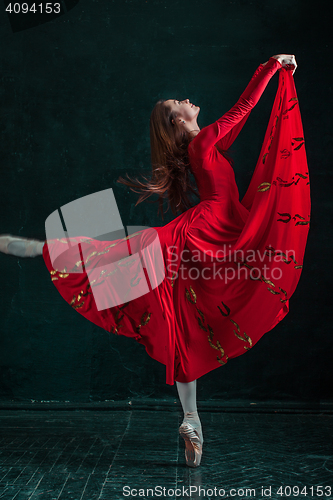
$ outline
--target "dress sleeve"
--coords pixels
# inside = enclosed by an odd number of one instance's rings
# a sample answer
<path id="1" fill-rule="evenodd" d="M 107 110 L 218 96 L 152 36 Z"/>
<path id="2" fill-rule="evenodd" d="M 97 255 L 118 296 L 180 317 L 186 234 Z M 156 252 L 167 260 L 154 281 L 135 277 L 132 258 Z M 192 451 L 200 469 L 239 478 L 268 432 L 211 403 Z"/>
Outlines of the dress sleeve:
<path id="1" fill-rule="evenodd" d="M 270 58 L 266 65 L 260 65 L 257 69 L 249 83 L 237 102 L 231 109 L 215 122 L 208 126 L 202 129 L 192 141 L 192 145 L 200 159 L 208 156 L 213 146 L 217 143 L 224 150 L 228 149 L 239 133 L 244 125 L 253 107 L 257 104 L 269 81 L 276 71 L 282 67 L 281 63 L 275 58 Z"/>

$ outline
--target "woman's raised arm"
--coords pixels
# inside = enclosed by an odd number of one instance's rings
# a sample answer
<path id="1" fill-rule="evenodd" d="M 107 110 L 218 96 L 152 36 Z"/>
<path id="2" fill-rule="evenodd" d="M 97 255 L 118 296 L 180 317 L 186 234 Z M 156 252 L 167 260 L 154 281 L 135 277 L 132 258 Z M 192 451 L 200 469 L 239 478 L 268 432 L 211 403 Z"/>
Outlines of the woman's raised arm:
<path id="1" fill-rule="evenodd" d="M 228 149 L 246 121 L 245 117 L 253 108 L 259 100 L 269 81 L 278 69 L 282 69 L 283 65 L 280 61 L 282 55 L 272 57 L 265 64 L 261 64 L 257 69 L 249 83 L 237 102 L 231 109 L 215 122 L 208 126 L 203 128 L 192 141 L 192 145 L 199 157 L 203 158 L 209 155 L 213 146 L 218 142 L 222 149 Z"/>

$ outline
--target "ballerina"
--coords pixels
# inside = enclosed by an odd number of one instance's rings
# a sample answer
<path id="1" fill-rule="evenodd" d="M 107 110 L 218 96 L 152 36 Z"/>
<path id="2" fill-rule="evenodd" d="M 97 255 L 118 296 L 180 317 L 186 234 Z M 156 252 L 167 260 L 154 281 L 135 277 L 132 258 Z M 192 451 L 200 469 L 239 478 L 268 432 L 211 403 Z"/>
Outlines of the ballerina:
<path id="1" fill-rule="evenodd" d="M 187 466 L 196 467 L 200 465 L 204 440 L 201 423 L 198 413 L 196 395 L 198 378 L 248 350 L 268 331 L 284 318 L 289 310 L 289 300 L 298 282 L 306 241 L 310 211 L 309 182 L 300 182 L 303 191 L 300 196 L 296 191 L 286 200 L 284 196 L 288 185 L 296 189 L 298 181 L 289 183 L 277 176 L 300 171 L 301 181 L 308 180 L 305 152 L 298 142 L 291 153 L 279 156 L 280 141 L 303 139 L 299 112 L 292 78 L 297 66 L 294 55 L 278 54 L 259 66 L 245 90 L 235 105 L 217 121 L 201 130 L 196 122 L 201 108 L 188 100 L 158 100 L 151 114 L 150 123 L 152 178 L 146 182 L 121 178 L 117 180 L 137 192 L 142 193 L 136 204 L 142 202 L 152 194 L 158 194 L 159 209 L 163 220 L 163 199 L 167 199 L 173 213 L 183 212 L 170 223 L 155 229 L 160 239 L 166 264 L 166 248 L 175 243 L 192 255 L 196 249 L 202 253 L 210 251 L 217 263 L 217 255 L 226 241 L 232 249 L 269 250 L 277 255 L 276 245 L 289 238 L 287 243 L 296 249 L 295 265 L 292 271 L 285 261 L 275 266 L 284 273 L 281 281 L 264 278 L 247 280 L 238 278 L 244 297 L 228 283 L 201 276 L 195 281 L 191 277 L 191 270 L 201 268 L 192 263 L 185 268 L 185 277 L 175 276 L 176 272 L 168 273 L 161 286 L 130 303 L 132 307 L 111 307 L 104 310 L 103 322 L 90 293 L 86 292 L 85 299 L 76 310 L 95 323 L 113 333 L 126 335 L 145 345 L 148 354 L 167 366 L 167 384 L 176 384 L 184 416 L 179 432 L 185 442 L 185 458 Z M 285 78 L 280 80 L 278 92 L 260 158 L 249 188 L 244 198 L 240 201 L 228 149 L 238 135 L 273 75 L 280 70 L 285 70 Z M 58 272 L 52 265 L 52 251 L 62 243 L 34 240 L 5 234 L 0 236 L 0 251 L 18 257 L 35 257 L 42 254 L 50 273 Z M 82 242 L 83 262 L 106 262 L 111 256 L 110 243 L 90 239 L 89 246 Z M 74 292 L 83 286 L 76 283 L 74 274 L 66 274 L 70 279 L 52 281 L 69 304 Z M 297 230 L 275 221 L 276 205 L 284 214 L 297 211 L 304 223 Z M 190 191 L 196 193 L 188 175 L 193 173 L 199 192 L 200 202 L 192 207 L 188 195 Z M 148 315 L 136 328 L 135 321 L 142 316 L 144 306 Z M 253 318 L 252 308 L 261 309 L 261 318 Z M 222 320 L 225 327 L 219 332 L 218 326 Z M 213 304 L 218 294 L 223 300 Z M 134 249 L 136 244 L 136 235 L 131 241 Z M 276 124 L 281 116 L 289 120 L 280 119 L 280 129 Z M 119 323 L 119 311 L 124 319 Z M 271 244 L 274 235 L 275 249 Z"/>

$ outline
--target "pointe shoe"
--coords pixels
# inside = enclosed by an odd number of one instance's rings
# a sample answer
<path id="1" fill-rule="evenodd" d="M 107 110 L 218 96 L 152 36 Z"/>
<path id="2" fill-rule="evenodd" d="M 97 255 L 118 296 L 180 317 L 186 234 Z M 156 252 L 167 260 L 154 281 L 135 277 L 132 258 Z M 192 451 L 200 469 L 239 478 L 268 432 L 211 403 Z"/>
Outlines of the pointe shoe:
<path id="1" fill-rule="evenodd" d="M 0 235 L 0 252 L 1 252 L 19 257 L 35 257 L 42 254 L 43 246 L 45 242 L 43 241 L 11 236 L 12 235 L 7 234 L 3 235 Z"/>
<path id="2" fill-rule="evenodd" d="M 184 421 L 179 428 L 179 433 L 183 438 L 185 442 L 185 453 L 186 465 L 193 467 L 197 467 L 200 465 L 202 453 L 203 441 L 202 433 L 200 428 L 195 428 L 188 422 Z"/>

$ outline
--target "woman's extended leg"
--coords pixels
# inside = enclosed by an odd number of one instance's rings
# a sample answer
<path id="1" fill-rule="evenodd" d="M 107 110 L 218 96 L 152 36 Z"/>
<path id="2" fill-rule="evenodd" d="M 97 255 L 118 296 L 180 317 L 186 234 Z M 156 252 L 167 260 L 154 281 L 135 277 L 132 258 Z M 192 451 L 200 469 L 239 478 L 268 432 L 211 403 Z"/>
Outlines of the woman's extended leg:
<path id="1" fill-rule="evenodd" d="M 184 413 L 184 419 L 182 424 L 179 429 L 179 433 L 185 440 L 185 455 L 187 466 L 196 467 L 200 465 L 202 452 L 203 438 L 201 424 L 197 411 L 196 396 L 196 390 L 197 382 L 195 379 L 194 381 L 187 383 L 176 382 L 177 389 Z"/>
<path id="2" fill-rule="evenodd" d="M 34 257 L 42 255 L 44 243 L 45 245 L 45 241 L 43 241 L 18 237 L 7 234 L 5 235 L 0 235 L 0 250 L 1 252 L 19 257 Z"/>

